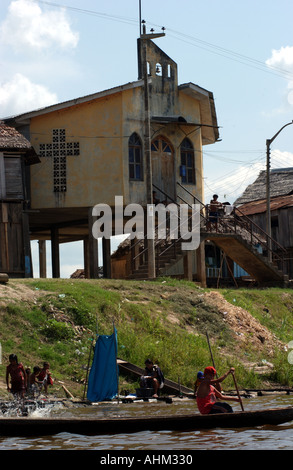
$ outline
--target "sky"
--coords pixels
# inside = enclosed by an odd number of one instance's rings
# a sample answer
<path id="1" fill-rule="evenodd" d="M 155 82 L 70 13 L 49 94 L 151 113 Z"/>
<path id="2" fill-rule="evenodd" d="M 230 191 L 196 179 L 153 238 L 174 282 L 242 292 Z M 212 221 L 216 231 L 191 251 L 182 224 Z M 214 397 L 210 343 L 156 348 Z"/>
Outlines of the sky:
<path id="1" fill-rule="evenodd" d="M 221 141 L 204 147 L 203 156 L 204 165 L 205 203 L 216 192 L 222 202 L 233 202 L 266 166 L 266 140 L 271 139 L 282 127 L 293 120 L 293 35 L 292 30 L 293 0 L 237 0 L 211 0 L 207 2 L 192 0 L 141 0 L 141 18 L 146 21 L 147 33 L 152 28 L 159 33 L 165 27 L 165 37 L 153 41 L 177 63 L 179 84 L 192 82 L 212 92 L 214 96 Z M 0 21 L 0 119 L 5 117 L 94 93 L 137 80 L 137 39 L 139 35 L 139 0 L 69 0 L 42 1 L 34 0 L 1 0 Z M 271 144 L 271 168 L 293 167 L 293 125 L 285 128 Z M 61 254 L 62 278 L 75 270 L 72 261 L 72 246 L 63 246 Z M 82 249 L 75 244 L 76 266 L 81 267 Z"/>

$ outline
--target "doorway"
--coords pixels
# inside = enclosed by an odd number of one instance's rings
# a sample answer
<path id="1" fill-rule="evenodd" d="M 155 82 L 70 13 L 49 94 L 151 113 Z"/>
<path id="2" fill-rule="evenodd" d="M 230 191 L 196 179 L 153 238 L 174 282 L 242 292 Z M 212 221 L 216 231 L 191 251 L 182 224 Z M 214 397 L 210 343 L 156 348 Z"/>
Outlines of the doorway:
<path id="1" fill-rule="evenodd" d="M 166 199 L 165 193 L 175 201 L 175 189 L 174 166 L 174 151 L 171 145 L 166 138 L 160 136 L 152 141 L 151 147 L 152 165 L 152 180 L 154 184 L 164 192 L 162 193 L 156 189 L 156 195 L 157 199 L 161 201 L 165 201 Z M 173 201 L 168 200 L 167 203 L 171 202 Z"/>

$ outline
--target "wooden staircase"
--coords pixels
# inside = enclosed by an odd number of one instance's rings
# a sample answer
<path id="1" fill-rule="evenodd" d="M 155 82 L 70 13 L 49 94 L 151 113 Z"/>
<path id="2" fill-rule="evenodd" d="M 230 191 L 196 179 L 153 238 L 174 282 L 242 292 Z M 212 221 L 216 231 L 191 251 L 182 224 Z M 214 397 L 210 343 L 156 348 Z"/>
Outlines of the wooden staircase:
<path id="1" fill-rule="evenodd" d="M 285 286 L 289 283 L 288 275 L 284 274 L 282 270 L 280 270 L 275 262 L 270 262 L 267 257 L 260 253 L 244 239 L 240 235 L 233 233 L 222 233 L 201 231 L 201 240 L 207 240 L 211 241 L 225 253 L 230 258 L 241 267 L 256 281 L 258 286 Z M 167 244 L 163 247 L 161 247 L 156 257 L 156 267 L 157 277 L 164 274 L 167 269 L 182 259 L 185 253 L 181 250 L 181 243 L 176 243 L 174 248 L 171 244 Z M 148 280 L 148 266 L 146 260 L 139 268 L 133 271 L 128 279 L 144 280 Z"/>
<path id="2" fill-rule="evenodd" d="M 259 286 L 286 286 L 289 280 L 287 275 L 284 274 L 282 270 L 278 269 L 277 264 L 269 261 L 267 257 L 258 252 L 258 251 L 239 235 L 231 233 L 201 232 L 201 238 L 212 241 L 217 246 L 230 258 L 247 272 L 250 276 L 256 280 Z"/>
<path id="3" fill-rule="evenodd" d="M 181 248 L 181 242 L 174 243 L 168 242 L 166 243 L 161 243 L 156 246 L 156 273 L 157 277 L 164 274 L 167 269 L 179 261 L 185 255 Z M 128 278 L 129 279 L 145 280 L 148 279 L 148 264 L 146 259 L 137 269 L 134 269 L 132 273 Z"/>
<path id="4" fill-rule="evenodd" d="M 286 258 L 288 258 L 287 251 L 274 240 L 272 238 L 270 245 L 268 235 L 250 219 L 242 213 L 240 209 L 236 208 L 229 217 L 220 218 L 217 231 L 207 232 L 206 228 L 207 224 L 207 208 L 199 199 L 194 198 L 194 204 L 201 204 L 201 241 L 210 240 L 217 246 L 230 258 L 254 278 L 259 286 L 285 286 L 289 284 L 288 276 L 286 273 Z M 156 272 L 157 276 L 163 275 L 167 268 L 178 262 L 185 254 L 181 248 L 181 239 L 172 242 L 156 242 Z M 131 273 L 130 279 L 148 279 L 148 269 L 147 260 Z M 193 196 L 190 192 L 179 183 L 177 183 L 181 189 L 185 190 L 188 197 Z M 178 203 L 174 201 L 164 192 L 165 197 L 178 205 Z M 186 200 L 181 195 L 180 200 L 186 204 Z M 269 245 L 275 248 L 269 252 Z M 255 247 L 257 246 L 261 247 L 261 252 Z M 156 186 L 155 190 L 160 190 Z"/>

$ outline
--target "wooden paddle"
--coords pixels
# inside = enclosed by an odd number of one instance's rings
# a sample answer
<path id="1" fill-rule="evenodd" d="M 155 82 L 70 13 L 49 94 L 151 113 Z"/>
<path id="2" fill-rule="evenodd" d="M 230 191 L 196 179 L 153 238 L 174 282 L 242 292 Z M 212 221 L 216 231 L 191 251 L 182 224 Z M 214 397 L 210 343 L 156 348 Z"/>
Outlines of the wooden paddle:
<path id="1" fill-rule="evenodd" d="M 236 390 L 238 396 L 242 411 L 244 411 L 243 402 L 242 404 L 242 399 L 241 399 L 239 391 L 236 380 L 234 373 L 233 371 L 232 374 Z"/>
<path id="2" fill-rule="evenodd" d="M 213 365 L 214 369 L 216 370 L 215 364 L 211 347 L 209 339 L 209 336 L 207 330 L 206 333 L 207 341 L 211 357 L 211 358 Z M 220 393 L 222 391 L 222 387 L 220 383 L 217 383 L 215 386 Z M 216 373 L 216 378 L 218 378 L 217 371 Z"/>

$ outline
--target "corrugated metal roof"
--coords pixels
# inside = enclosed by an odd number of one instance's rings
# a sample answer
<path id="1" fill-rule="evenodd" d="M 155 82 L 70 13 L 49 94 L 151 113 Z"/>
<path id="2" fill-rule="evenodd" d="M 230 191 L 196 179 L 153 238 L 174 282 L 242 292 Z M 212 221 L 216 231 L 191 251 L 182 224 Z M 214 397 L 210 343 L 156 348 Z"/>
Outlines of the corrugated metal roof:
<path id="1" fill-rule="evenodd" d="M 247 216 L 261 213 L 266 212 L 267 208 L 267 203 L 265 198 L 260 200 L 254 201 L 238 206 L 241 212 Z M 271 199 L 271 204 L 270 206 L 272 211 L 287 207 L 293 207 L 293 195 L 286 195 L 277 197 Z"/>

